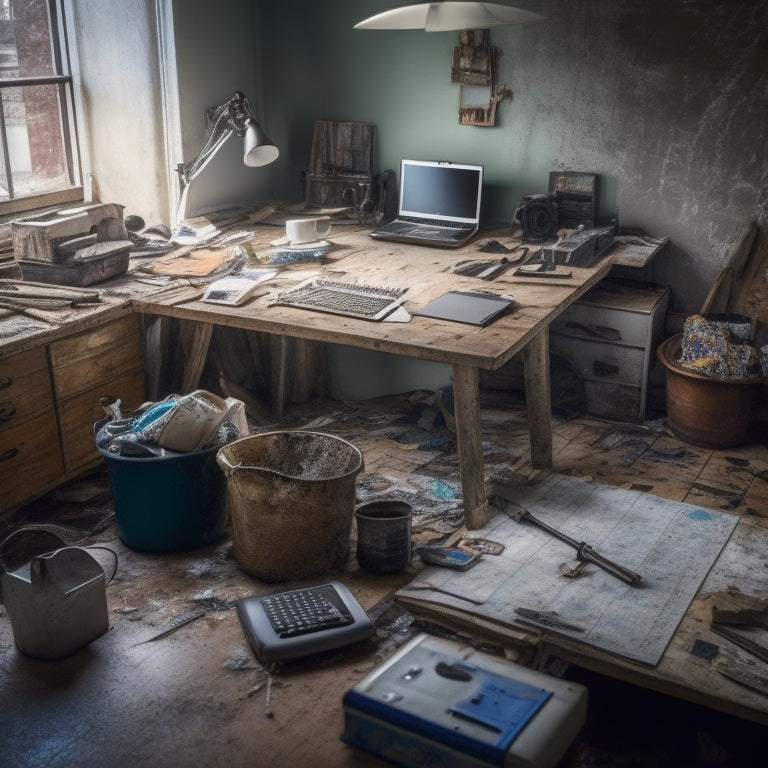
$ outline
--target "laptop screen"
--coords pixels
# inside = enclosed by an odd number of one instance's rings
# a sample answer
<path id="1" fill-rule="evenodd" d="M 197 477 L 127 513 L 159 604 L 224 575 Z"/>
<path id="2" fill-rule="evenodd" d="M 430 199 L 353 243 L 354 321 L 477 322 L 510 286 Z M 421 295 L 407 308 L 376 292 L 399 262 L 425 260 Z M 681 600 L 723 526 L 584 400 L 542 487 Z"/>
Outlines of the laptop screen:
<path id="1" fill-rule="evenodd" d="M 400 202 L 400 215 L 443 219 L 456 222 L 473 224 L 479 222 L 483 172 L 483 166 L 462 165 L 443 162 L 402 160 L 401 167 Z"/>

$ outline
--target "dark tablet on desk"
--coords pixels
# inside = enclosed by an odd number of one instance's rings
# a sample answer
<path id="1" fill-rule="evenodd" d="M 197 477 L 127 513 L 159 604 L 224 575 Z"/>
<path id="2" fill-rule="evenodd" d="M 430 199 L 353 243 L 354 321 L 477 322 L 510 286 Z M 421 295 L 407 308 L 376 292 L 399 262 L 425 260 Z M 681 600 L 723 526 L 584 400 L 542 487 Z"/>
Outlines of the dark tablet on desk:
<path id="1" fill-rule="evenodd" d="M 487 325 L 502 315 L 513 310 L 517 305 L 513 299 L 488 293 L 474 292 L 450 291 L 437 298 L 411 314 L 465 323 L 483 327 Z"/>

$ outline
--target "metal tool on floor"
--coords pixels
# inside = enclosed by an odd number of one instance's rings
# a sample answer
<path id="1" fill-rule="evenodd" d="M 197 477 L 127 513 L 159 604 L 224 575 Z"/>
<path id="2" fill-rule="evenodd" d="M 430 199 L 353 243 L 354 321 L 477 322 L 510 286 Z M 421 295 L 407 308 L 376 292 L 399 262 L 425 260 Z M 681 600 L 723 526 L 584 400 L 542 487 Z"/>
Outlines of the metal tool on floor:
<path id="1" fill-rule="evenodd" d="M 483 605 L 485 601 L 466 596 L 458 593 L 443 589 L 427 581 L 420 581 L 408 585 L 403 589 L 412 590 L 430 590 L 472 603 L 476 605 Z"/>
<path id="2" fill-rule="evenodd" d="M 596 552 L 592 547 L 584 542 L 580 542 L 570 537 L 533 516 L 528 510 L 511 500 L 499 495 L 494 495 L 489 500 L 518 522 L 528 522 L 547 532 L 556 538 L 574 548 L 579 561 L 591 563 L 631 586 L 639 586 L 643 579 L 639 574 L 612 561 Z"/>

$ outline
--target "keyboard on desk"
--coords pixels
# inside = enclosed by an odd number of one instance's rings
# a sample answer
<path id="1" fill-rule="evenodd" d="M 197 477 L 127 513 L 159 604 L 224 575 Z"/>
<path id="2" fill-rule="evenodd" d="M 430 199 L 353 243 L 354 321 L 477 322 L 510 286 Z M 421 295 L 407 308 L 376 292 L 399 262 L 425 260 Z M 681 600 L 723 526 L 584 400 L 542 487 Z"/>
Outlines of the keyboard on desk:
<path id="1" fill-rule="evenodd" d="M 380 320 L 396 309 L 405 290 L 401 289 L 392 289 L 376 286 L 337 282 L 321 278 L 279 295 L 277 304 L 371 320 Z"/>

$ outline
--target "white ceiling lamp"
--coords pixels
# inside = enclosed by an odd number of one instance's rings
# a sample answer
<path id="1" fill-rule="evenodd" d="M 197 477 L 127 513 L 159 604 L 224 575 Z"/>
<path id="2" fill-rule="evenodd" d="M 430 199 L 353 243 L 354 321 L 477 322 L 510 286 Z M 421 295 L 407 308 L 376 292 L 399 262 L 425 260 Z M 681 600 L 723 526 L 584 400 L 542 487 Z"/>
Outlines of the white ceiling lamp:
<path id="1" fill-rule="evenodd" d="M 457 0 L 439 0 L 434 2 L 405 5 L 386 10 L 356 24 L 355 29 L 403 30 L 412 29 L 422 29 L 428 32 L 438 32 L 471 29 L 481 29 L 498 26 L 523 24 L 545 18 L 536 13 L 500 4 L 481 2 L 469 2 Z"/>

